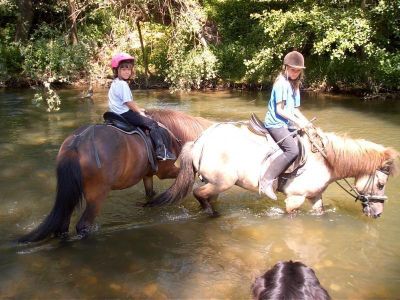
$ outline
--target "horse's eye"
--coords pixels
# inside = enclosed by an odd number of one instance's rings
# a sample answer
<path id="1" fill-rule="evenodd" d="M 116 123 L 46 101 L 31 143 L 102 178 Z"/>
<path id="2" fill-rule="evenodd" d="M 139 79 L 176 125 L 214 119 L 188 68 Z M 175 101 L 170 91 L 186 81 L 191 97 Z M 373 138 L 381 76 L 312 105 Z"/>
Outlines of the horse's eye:
<path id="1" fill-rule="evenodd" d="M 383 189 L 385 185 L 381 183 L 378 183 L 377 187 L 380 191 L 381 190 Z"/>

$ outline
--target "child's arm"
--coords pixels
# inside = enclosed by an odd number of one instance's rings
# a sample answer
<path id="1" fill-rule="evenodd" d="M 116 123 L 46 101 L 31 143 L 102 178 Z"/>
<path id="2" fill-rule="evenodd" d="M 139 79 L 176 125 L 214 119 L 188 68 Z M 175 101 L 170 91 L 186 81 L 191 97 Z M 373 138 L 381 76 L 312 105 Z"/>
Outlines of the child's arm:
<path id="1" fill-rule="evenodd" d="M 132 101 L 125 102 L 125 105 L 127 105 L 129 109 L 135 112 L 137 112 L 141 114 L 142 115 L 144 115 L 143 109 L 140 109 L 138 105 L 133 101 Z"/>
<path id="2" fill-rule="evenodd" d="M 303 121 L 303 123 L 307 124 L 306 126 L 310 124 L 310 122 L 301 112 L 299 108 L 295 108 L 294 112 L 295 116 Z"/>
<path id="3" fill-rule="evenodd" d="M 295 124 L 298 128 L 305 128 L 308 124 L 309 122 L 300 112 L 296 107 L 294 115 L 287 113 L 284 108 L 285 108 L 285 101 L 282 101 L 278 103 L 277 102 L 276 113 Z"/>

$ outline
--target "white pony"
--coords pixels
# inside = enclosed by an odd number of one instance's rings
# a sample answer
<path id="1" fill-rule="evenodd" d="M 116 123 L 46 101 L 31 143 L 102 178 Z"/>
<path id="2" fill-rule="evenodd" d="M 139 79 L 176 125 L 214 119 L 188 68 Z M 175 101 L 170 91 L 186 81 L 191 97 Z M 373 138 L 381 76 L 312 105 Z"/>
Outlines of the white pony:
<path id="1" fill-rule="evenodd" d="M 353 189 L 362 204 L 364 214 L 375 218 L 381 215 L 386 197 L 384 193 L 389 174 L 394 173 L 395 161 L 399 154 L 393 149 L 361 139 L 356 140 L 344 137 L 340 137 L 333 133 L 324 133 L 319 129 L 311 128 L 307 133 L 300 136 L 306 155 L 305 163 L 280 182 L 278 189 L 286 195 L 286 209 L 289 213 L 300 207 L 307 197 L 311 202 L 316 213 L 323 213 L 322 194 L 329 184 L 339 179 L 348 178 L 355 178 L 355 185 Z M 219 194 L 235 185 L 239 186 L 248 190 L 258 192 L 260 175 L 264 173 L 270 161 L 282 152 L 271 138 L 254 134 L 246 126 L 229 123 L 218 123 L 204 131 L 197 141 L 188 143 L 184 147 L 179 157 L 180 161 L 180 170 L 177 178 L 170 188 L 144 205 L 154 206 L 172 203 L 185 197 L 193 187 L 195 171 L 206 184 L 194 189 L 193 194 L 207 212 L 214 216 L 218 215 L 209 202 L 217 198 Z M 316 146 L 321 151 L 313 151 Z"/>

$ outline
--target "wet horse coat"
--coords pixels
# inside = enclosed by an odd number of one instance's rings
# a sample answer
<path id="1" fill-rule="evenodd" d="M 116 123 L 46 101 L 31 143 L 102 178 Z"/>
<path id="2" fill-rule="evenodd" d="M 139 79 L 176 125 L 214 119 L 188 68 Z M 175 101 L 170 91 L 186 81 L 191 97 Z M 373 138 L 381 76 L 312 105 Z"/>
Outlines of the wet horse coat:
<path id="1" fill-rule="evenodd" d="M 263 164 L 265 156 L 273 149 L 277 148 L 276 144 L 252 133 L 244 126 L 237 126 L 233 124 L 223 123 L 212 126 L 206 130 L 196 142 L 187 144 L 180 155 L 181 169 L 175 182 L 168 190 L 158 196 L 146 205 L 150 206 L 159 205 L 175 202 L 186 196 L 193 186 L 195 171 L 199 174 L 206 184 L 195 189 L 193 193 L 204 209 L 212 214 L 216 214 L 210 203 L 214 199 L 221 193 L 233 186 L 237 185 L 251 191 L 258 191 L 259 180 L 270 160 L 282 150 L 277 151 Z M 399 154 L 392 149 L 364 140 L 356 140 L 338 136 L 332 133 L 324 133 L 320 130 L 315 130 L 314 134 L 318 134 L 325 146 L 325 158 L 319 152 L 313 153 L 307 137 L 302 137 L 308 158 L 297 176 L 290 177 L 281 189 L 286 195 L 286 210 L 290 212 L 298 208 L 307 198 L 313 203 L 313 209 L 319 212 L 323 212 L 322 194 L 329 184 L 338 179 L 351 177 L 355 179 L 355 187 L 360 194 L 378 198 L 384 196 L 384 189 L 389 173 L 393 172 L 395 160 Z M 383 212 L 383 201 L 372 201 L 362 206 L 366 215 L 377 217 Z"/>
<path id="2" fill-rule="evenodd" d="M 64 235 L 68 233 L 71 214 L 77 205 L 81 203 L 84 199 L 86 203 L 85 209 L 76 227 L 78 233 L 84 235 L 88 233 L 104 201 L 111 190 L 118 190 L 128 188 L 143 180 L 147 196 L 151 198 L 154 194 L 152 177 L 155 175 L 161 179 L 177 177 L 179 169 L 174 165 L 174 161 L 158 161 L 158 171 L 153 171 L 149 162 L 146 148 L 143 139 L 138 135 L 128 135 L 111 126 L 101 124 L 95 125 L 83 126 L 66 138 L 60 148 L 57 158 L 57 189 L 55 203 L 50 213 L 37 228 L 19 239 L 20 242 L 27 242 L 38 241 L 52 235 Z M 211 125 L 211 121 L 201 118 L 196 118 L 177 111 L 167 110 L 153 110 L 146 111 L 150 117 L 166 126 L 180 142 L 173 139 L 172 147 L 175 155 L 179 154 L 184 143 L 196 139 L 204 129 Z"/>

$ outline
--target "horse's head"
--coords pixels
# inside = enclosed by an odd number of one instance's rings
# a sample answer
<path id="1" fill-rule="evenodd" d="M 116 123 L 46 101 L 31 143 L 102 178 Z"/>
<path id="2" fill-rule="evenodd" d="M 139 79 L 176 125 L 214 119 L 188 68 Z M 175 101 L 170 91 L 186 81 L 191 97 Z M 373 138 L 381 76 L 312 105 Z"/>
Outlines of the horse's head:
<path id="1" fill-rule="evenodd" d="M 356 178 L 355 184 L 355 188 L 358 195 L 357 200 L 360 200 L 363 208 L 363 213 L 369 217 L 378 218 L 383 213 L 384 205 L 385 200 L 387 200 L 387 196 L 385 194 L 385 189 L 389 176 L 393 171 L 393 160 L 385 163 L 382 167 L 378 169 L 373 173 L 368 175 L 364 175 Z"/>

